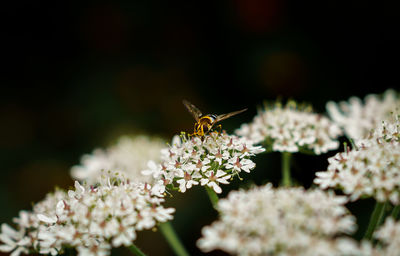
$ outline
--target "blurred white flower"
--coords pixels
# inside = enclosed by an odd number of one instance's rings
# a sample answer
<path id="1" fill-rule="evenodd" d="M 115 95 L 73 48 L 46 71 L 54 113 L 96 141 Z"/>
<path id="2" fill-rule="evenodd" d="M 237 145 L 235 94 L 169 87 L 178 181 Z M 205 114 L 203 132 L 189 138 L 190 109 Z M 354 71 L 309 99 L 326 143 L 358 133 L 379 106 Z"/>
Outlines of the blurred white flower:
<path id="1" fill-rule="evenodd" d="M 337 149 L 339 145 L 337 138 L 341 133 L 341 129 L 327 118 L 319 114 L 313 113 L 310 108 L 305 108 L 297 107 L 294 102 L 289 102 L 284 106 L 278 104 L 261 110 L 251 123 L 242 125 L 240 129 L 236 130 L 236 134 L 249 138 L 257 143 L 262 142 L 273 151 L 286 152 L 297 152 L 301 150 L 312 151 L 317 155 L 328 152 L 330 150 Z"/>
<path id="2" fill-rule="evenodd" d="M 400 115 L 394 112 L 379 124 L 371 130 L 367 137 L 359 140 L 355 141 L 356 146 L 359 148 L 368 147 L 372 145 L 379 144 L 390 143 L 388 142 L 395 143 L 400 143 Z"/>
<path id="3" fill-rule="evenodd" d="M 148 161 L 152 160 L 156 162 L 160 160 L 160 150 L 165 147 L 165 142 L 158 138 L 143 136 L 130 137 L 126 136 L 119 138 L 116 144 L 106 149 L 95 149 L 92 154 L 83 156 L 81 160 L 81 165 L 72 167 L 71 171 L 71 175 L 75 180 L 84 181 L 88 184 L 95 184 L 101 180 L 102 171 L 110 171 L 123 173 L 125 177 L 136 182 L 142 182 L 153 183 L 153 177 L 142 175 L 141 171 L 147 168 Z"/>
<path id="4" fill-rule="evenodd" d="M 0 244 L 0 252 L 12 252 L 11 255 L 14 256 L 20 255 L 21 253 L 26 254 L 30 253 L 29 252 L 28 248 L 31 241 L 29 237 L 25 236 L 25 230 L 23 229 L 19 230 L 15 230 L 6 224 L 2 224 L 1 229 L 0 238 L 0 242 L 3 244 Z"/>
<path id="5" fill-rule="evenodd" d="M 395 220 L 391 217 L 387 217 L 384 224 L 380 227 L 374 232 L 373 236 L 376 240 L 376 243 L 372 243 L 369 241 L 364 240 L 361 242 L 360 251 L 358 255 L 363 256 L 398 256 L 400 251 L 400 222 Z"/>
<path id="6" fill-rule="evenodd" d="M 282 188 L 274 189 L 271 184 L 244 191 L 243 190 L 230 192 L 227 198 L 219 200 L 217 208 L 220 214 L 220 219 L 202 229 L 202 237 L 197 244 L 200 249 L 206 252 L 216 249 L 220 249 L 232 254 L 247 255 L 357 255 L 358 247 L 356 242 L 348 238 L 338 237 L 339 235 L 353 233 L 356 229 L 355 219 L 344 206 L 347 200 L 343 197 L 336 196 L 332 193 L 327 193 L 317 189 L 308 191 L 301 188 Z"/>
<path id="7" fill-rule="evenodd" d="M 400 109 L 400 99 L 394 90 L 388 90 L 382 95 L 370 94 L 365 97 L 364 102 L 360 99 L 356 97 L 352 97 L 348 101 L 344 101 L 337 103 L 331 101 L 327 103 L 326 108 L 331 119 L 337 124 L 343 128 L 347 136 L 355 140 L 361 139 L 367 136 L 371 129 L 375 129 L 379 125 L 381 121 L 389 117 L 391 112 L 395 111 Z"/>
<path id="8" fill-rule="evenodd" d="M 395 115 L 393 119 L 389 119 L 381 123 L 368 138 L 360 140 L 356 142 L 357 148 L 350 151 L 339 153 L 328 159 L 328 170 L 323 172 L 317 172 L 314 181 L 317 184 L 323 189 L 330 188 L 341 188 L 345 194 L 349 195 L 351 200 L 356 200 L 362 196 L 373 197 L 378 201 L 383 202 L 388 200 L 397 205 L 400 203 L 400 177 L 399 173 L 400 161 L 400 143 L 398 130 L 400 125 L 399 118 Z"/>
<path id="9" fill-rule="evenodd" d="M 374 232 L 374 238 L 375 238 L 381 242 L 382 246 L 381 251 L 381 255 L 390 256 L 398 256 L 400 252 L 400 222 L 396 222 L 393 218 L 389 217 L 388 217 L 385 222 L 379 229 Z"/>
<path id="10" fill-rule="evenodd" d="M 21 216 L 13 221 L 18 225 L 18 229 L 14 230 L 3 224 L 0 240 L 3 244 L 0 247 L 1 251 L 12 252 L 16 255 L 37 250 L 41 254 L 48 254 L 55 255 L 63 251 L 64 246 L 77 248 L 78 255 L 109 255 L 111 247 L 130 246 L 136 238 L 136 232 L 145 229 L 151 229 L 161 222 L 172 220 L 175 209 L 162 207 L 164 199 L 152 193 L 152 187 L 148 184 L 132 182 L 120 175 L 113 176 L 103 177 L 98 186 L 83 186 L 76 180 L 74 189 L 66 193 L 61 191 L 48 195 L 45 200 L 35 205 L 32 212 L 22 212 Z"/>
<path id="11" fill-rule="evenodd" d="M 5 252 L 12 252 L 11 255 L 29 254 L 30 250 L 38 249 L 39 241 L 38 230 L 43 227 L 43 222 L 39 219 L 42 217 L 53 216 L 55 213 L 55 207 L 58 202 L 66 198 L 67 194 L 61 190 L 57 190 L 53 193 L 49 193 L 45 199 L 33 206 L 33 211 L 20 211 L 19 216 L 13 219 L 13 221 L 17 226 L 16 230 L 6 224 L 2 224 L 1 228 L 0 239 L 1 242 L 0 247 L 0 251 Z M 50 252 L 50 247 L 47 253 L 53 255 L 57 254 L 57 250 L 54 247 Z M 41 213 L 40 217 L 36 216 Z"/>
<path id="12" fill-rule="evenodd" d="M 143 171 L 144 174 L 152 176 L 165 186 L 178 186 L 180 192 L 184 192 L 188 189 L 195 185 L 209 186 L 217 193 L 222 193 L 219 183 L 229 184 L 228 180 L 237 175 L 242 171 L 248 172 L 255 167 L 255 163 L 249 158 L 264 151 L 263 147 L 253 145 L 253 142 L 245 138 L 242 138 L 224 133 L 220 134 L 214 132 L 202 137 L 188 137 L 184 135 L 174 137 L 172 145 L 168 148 L 162 150 L 161 164 L 158 165 L 150 164 L 148 169 Z"/>

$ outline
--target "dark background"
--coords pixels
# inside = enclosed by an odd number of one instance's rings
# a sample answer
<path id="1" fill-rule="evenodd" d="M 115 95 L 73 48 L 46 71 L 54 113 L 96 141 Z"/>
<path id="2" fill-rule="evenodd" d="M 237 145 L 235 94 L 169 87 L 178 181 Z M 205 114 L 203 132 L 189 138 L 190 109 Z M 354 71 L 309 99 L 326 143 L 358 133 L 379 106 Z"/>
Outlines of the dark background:
<path id="1" fill-rule="evenodd" d="M 193 120 L 182 105 L 182 99 L 188 99 L 205 112 L 222 113 L 248 107 L 249 111 L 222 123 L 228 133 L 239 127 L 241 123 L 251 121 L 262 101 L 291 98 L 312 103 L 318 112 L 324 112 L 328 100 L 345 100 L 354 95 L 362 97 L 370 93 L 379 93 L 398 86 L 400 49 L 398 39 L 399 9 L 395 2 L 339 1 L 289 1 L 267 0 L 203 1 L 130 1 L 102 2 L 68 1 L 15 1 L 3 4 L 1 10 L 2 67 L 0 102 L 0 159 L 1 167 L 0 190 L 0 223 L 9 222 L 22 209 L 28 209 L 56 186 L 67 188 L 73 184 L 69 176 L 69 167 L 79 163 L 80 155 L 91 152 L 95 147 L 105 147 L 122 134 L 145 133 L 162 136 L 168 141 L 176 132 L 192 130 Z M 184 194 L 176 194 L 167 203 L 177 208 L 174 224 L 192 255 L 200 254 L 195 245 L 202 227 L 217 218 L 202 188 L 195 188 Z M 244 177 L 246 182 L 260 184 L 270 181 L 277 185 L 280 178 L 280 155 L 273 153 L 256 157 L 257 167 L 253 173 Z M 296 179 L 307 186 L 311 184 L 314 172 L 327 167 L 326 157 L 336 152 L 318 157 L 295 155 L 293 173 Z M 150 255 L 173 255 L 160 233 L 139 232 L 137 245 Z M 363 201 L 349 206 L 358 216 L 362 226 L 372 207 L 369 201 Z M 237 182 L 223 189 L 227 191 L 239 187 Z M 125 255 L 128 250 L 120 249 L 112 253 Z"/>

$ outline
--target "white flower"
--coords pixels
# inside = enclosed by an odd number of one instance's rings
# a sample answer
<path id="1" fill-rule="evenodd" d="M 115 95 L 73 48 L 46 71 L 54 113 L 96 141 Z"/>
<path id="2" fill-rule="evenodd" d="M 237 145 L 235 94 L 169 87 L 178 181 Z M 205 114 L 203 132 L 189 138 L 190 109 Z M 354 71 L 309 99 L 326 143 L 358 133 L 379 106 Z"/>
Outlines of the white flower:
<path id="1" fill-rule="evenodd" d="M 389 200 L 394 204 L 400 204 L 400 176 L 398 174 L 400 163 L 400 143 L 398 131 L 400 124 L 399 119 L 397 118 L 390 121 L 384 121 L 379 128 L 378 126 L 374 131 L 367 139 L 358 140 L 356 144 L 358 147 L 350 151 L 339 153 L 328 159 L 328 170 L 324 172 L 317 172 L 314 181 L 317 184 L 323 189 L 330 188 L 341 188 L 345 194 L 349 195 L 351 200 L 356 200 L 362 196 L 372 197 L 381 202 Z"/>
<path id="2" fill-rule="evenodd" d="M 230 153 L 227 151 L 222 151 L 221 153 L 221 149 L 215 149 L 210 152 L 211 153 L 208 157 L 210 158 L 208 159 L 214 159 L 214 161 L 218 162 L 219 165 L 222 165 L 222 162 L 227 160 L 230 159 Z"/>
<path id="3" fill-rule="evenodd" d="M 232 254 L 243 255 L 350 255 L 358 255 L 358 246 L 356 242 L 348 238 L 338 237 L 340 235 L 353 233 L 356 228 L 355 219 L 343 205 L 348 201 L 343 197 L 336 196 L 332 193 L 327 193 L 320 190 L 314 190 L 306 191 L 302 188 L 282 188 L 274 189 L 271 184 L 254 188 L 247 191 L 242 190 L 230 192 L 227 198 L 219 200 L 217 208 L 220 214 L 220 219 L 202 229 L 202 237 L 197 244 L 200 249 L 206 252 L 216 249 L 220 249 Z"/>
<path id="4" fill-rule="evenodd" d="M 381 254 L 374 254 L 377 255 L 395 256 L 399 255 L 400 249 L 400 221 L 395 221 L 392 217 L 388 217 L 383 225 L 379 229 L 374 232 L 374 238 L 381 242 L 382 248 L 376 246 L 373 250 L 369 250 L 373 252 L 376 251 Z"/>
<path id="5" fill-rule="evenodd" d="M 111 250 L 111 246 L 109 244 L 105 243 L 102 243 L 98 244 L 93 244 L 86 246 L 78 246 L 77 249 L 79 255 L 92 256 L 104 256 L 109 255 L 109 251 Z"/>
<path id="6" fill-rule="evenodd" d="M 227 184 L 229 184 L 228 179 L 232 178 L 231 177 L 231 175 L 227 175 L 226 172 L 225 172 L 221 170 L 217 170 L 216 175 L 214 171 L 209 171 L 205 173 L 205 177 L 207 178 L 201 178 L 200 182 L 202 186 L 206 185 L 212 188 L 217 193 L 221 193 L 222 191 L 223 190 L 219 187 L 218 183 Z"/>
<path id="7" fill-rule="evenodd" d="M 124 225 L 121 224 L 118 228 L 119 232 L 112 240 L 112 246 L 115 247 L 125 246 L 129 246 L 133 243 L 131 242 L 136 239 L 136 236 L 135 229 L 132 227 L 125 228 Z M 149 227 L 156 225 L 154 224 L 156 223 L 151 223 L 154 225 L 149 225 Z"/>
<path id="8" fill-rule="evenodd" d="M 178 179 L 177 182 L 179 185 L 179 189 L 181 193 L 185 192 L 188 187 L 188 189 L 190 188 L 194 185 L 198 185 L 199 183 L 198 181 L 194 180 L 193 179 L 192 175 L 185 171 L 181 171 L 182 175 L 179 175 L 179 174 L 175 177 L 180 177 L 183 179 Z"/>
<path id="9" fill-rule="evenodd" d="M 142 175 L 146 176 L 151 175 L 154 179 L 160 176 L 161 174 L 161 166 L 157 164 L 152 160 L 149 160 L 147 164 L 147 169 L 143 169 L 141 172 Z"/>
<path id="10" fill-rule="evenodd" d="M 41 254 L 48 254 L 55 255 L 63 251 L 64 246 L 75 247 L 80 255 L 109 255 L 111 247 L 130 246 L 136 238 L 136 232 L 145 229 L 151 229 L 160 222 L 172 220 L 173 208 L 163 208 L 164 198 L 152 193 L 152 185 L 132 182 L 120 175 L 103 177 L 98 186 L 82 186 L 79 182 L 75 182 L 75 189 L 67 192 L 58 191 L 47 196 L 45 200 L 35 205 L 32 213 L 24 213 L 15 221 L 19 228 L 16 232 L 4 225 L 0 237 L 1 243 L 0 250 L 9 252 L 13 251 L 17 255 L 21 252 L 25 253 L 36 250 Z"/>
<path id="11" fill-rule="evenodd" d="M 339 145 L 337 138 L 341 133 L 340 128 L 324 116 L 311 112 L 309 108 L 298 108 L 294 102 L 290 102 L 283 108 L 281 104 L 277 104 L 273 107 L 269 107 L 259 112 L 252 122 L 248 124 L 243 124 L 240 129 L 236 130 L 237 134 L 248 138 L 257 143 L 262 142 L 273 151 L 286 152 L 297 152 L 303 150 L 308 151 L 312 151 L 316 154 L 326 153 L 330 150 L 337 149 Z"/>
<path id="12" fill-rule="evenodd" d="M 2 224 L 0 236 L 0 251 L 7 252 L 12 252 L 11 255 L 28 254 L 33 249 L 37 249 L 40 243 L 38 234 L 38 230 L 48 225 L 48 224 L 42 221 L 45 220 L 51 222 L 56 218 L 52 217 L 55 215 L 55 206 L 59 200 L 61 200 L 67 197 L 67 194 L 63 191 L 57 190 L 53 193 L 49 193 L 44 200 L 34 205 L 32 212 L 24 211 L 20 211 L 19 216 L 13 219 L 13 223 L 17 224 L 17 229 L 14 230 L 6 224 Z M 46 254 L 53 254 L 54 256 L 58 248 L 54 247 L 51 251 L 48 247 Z M 37 215 L 40 213 L 39 217 L 43 219 L 40 220 Z"/>
<path id="13" fill-rule="evenodd" d="M 216 192 L 220 194 L 222 190 L 219 183 L 229 184 L 229 179 L 242 171 L 249 172 L 255 167 L 255 163 L 249 158 L 264 151 L 263 147 L 253 145 L 253 142 L 245 138 L 242 138 L 224 133 L 220 134 L 214 132 L 201 137 L 191 137 L 189 138 L 184 135 L 180 138 L 177 136 L 174 137 L 172 145 L 168 148 L 162 150 L 161 165 L 153 165 L 143 173 L 151 175 L 160 181 L 161 180 L 164 186 L 178 186 L 180 192 L 184 192 L 193 186 L 198 184 L 210 186 Z"/>
<path id="14" fill-rule="evenodd" d="M 255 165 L 251 160 L 247 159 L 241 159 L 238 157 L 235 158 L 237 159 L 233 158 L 229 159 L 227 163 L 225 164 L 225 168 L 230 169 L 232 169 L 237 172 L 241 172 L 242 170 L 249 173 L 251 169 L 254 169 Z"/>
<path id="15" fill-rule="evenodd" d="M 37 217 L 40 221 L 50 224 L 53 224 L 57 222 L 57 217 L 55 216 L 49 217 L 43 214 L 38 214 Z"/>
<path id="16" fill-rule="evenodd" d="M 23 229 L 19 230 L 15 230 L 6 224 L 2 224 L 1 227 L 0 242 L 2 243 L 0 246 L 0 252 L 12 252 L 11 255 L 14 256 L 20 255 L 22 253 L 27 255 L 29 251 L 28 248 L 30 241 L 29 237 L 25 237 L 25 230 Z"/>
<path id="17" fill-rule="evenodd" d="M 371 130 L 368 136 L 362 139 L 355 141 L 355 145 L 359 148 L 369 147 L 376 144 L 395 143 L 400 143 L 400 116 L 397 111 L 392 113 L 388 118 L 384 120 L 379 124 Z"/>
<path id="18" fill-rule="evenodd" d="M 91 155 L 83 155 L 80 166 L 74 166 L 71 170 L 71 177 L 80 181 L 86 181 L 86 183 L 93 185 L 99 182 L 103 171 L 110 171 L 123 173 L 125 177 L 137 182 L 144 182 L 151 183 L 155 182 L 151 176 L 146 176 L 140 173 L 148 167 L 148 161 L 160 162 L 160 150 L 165 147 L 165 142 L 158 138 L 151 138 L 143 135 L 141 136 L 132 137 L 124 136 L 119 138 L 116 144 L 104 150 L 102 149 L 95 149 Z"/>
<path id="19" fill-rule="evenodd" d="M 390 113 L 399 109 L 400 107 L 400 99 L 394 90 L 388 90 L 382 95 L 371 94 L 365 97 L 364 102 L 356 97 L 349 98 L 348 102 L 343 101 L 338 103 L 330 102 L 327 103 L 326 108 L 331 119 L 337 124 L 342 127 L 349 138 L 356 140 L 366 137 L 370 131 L 378 126 L 382 120 L 386 119 L 390 114 Z"/>

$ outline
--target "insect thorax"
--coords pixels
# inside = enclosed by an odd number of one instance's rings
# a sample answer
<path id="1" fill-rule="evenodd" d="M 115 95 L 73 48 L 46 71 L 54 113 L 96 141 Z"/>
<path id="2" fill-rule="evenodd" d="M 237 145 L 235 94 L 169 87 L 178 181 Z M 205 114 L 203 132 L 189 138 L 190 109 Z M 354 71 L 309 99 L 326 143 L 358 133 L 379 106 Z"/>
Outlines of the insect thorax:
<path id="1" fill-rule="evenodd" d="M 201 131 L 202 133 L 206 133 L 211 129 L 216 118 L 216 116 L 214 115 L 203 115 L 205 116 L 200 117 L 196 125 L 196 131 Z"/>
<path id="2" fill-rule="evenodd" d="M 209 114 L 201 116 L 198 122 L 200 123 L 202 122 L 206 122 L 210 124 L 211 124 L 216 120 L 217 116 L 213 114 Z"/>

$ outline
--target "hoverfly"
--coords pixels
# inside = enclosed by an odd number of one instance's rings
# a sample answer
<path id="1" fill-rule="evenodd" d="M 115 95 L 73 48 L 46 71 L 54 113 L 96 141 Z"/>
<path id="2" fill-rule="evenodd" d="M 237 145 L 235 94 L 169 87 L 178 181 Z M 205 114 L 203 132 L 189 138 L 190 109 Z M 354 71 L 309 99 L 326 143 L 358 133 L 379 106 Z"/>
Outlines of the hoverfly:
<path id="1" fill-rule="evenodd" d="M 196 121 L 194 125 L 194 133 L 191 135 L 202 136 L 203 136 L 209 132 L 213 127 L 216 123 L 243 112 L 247 110 L 247 109 L 248 108 L 237 111 L 231 112 L 230 113 L 217 115 L 213 114 L 209 114 L 203 115 L 201 111 L 195 106 L 189 102 L 183 99 L 183 103 L 188 110 L 192 115 Z M 221 129 L 221 125 L 218 125 L 220 129 Z"/>

